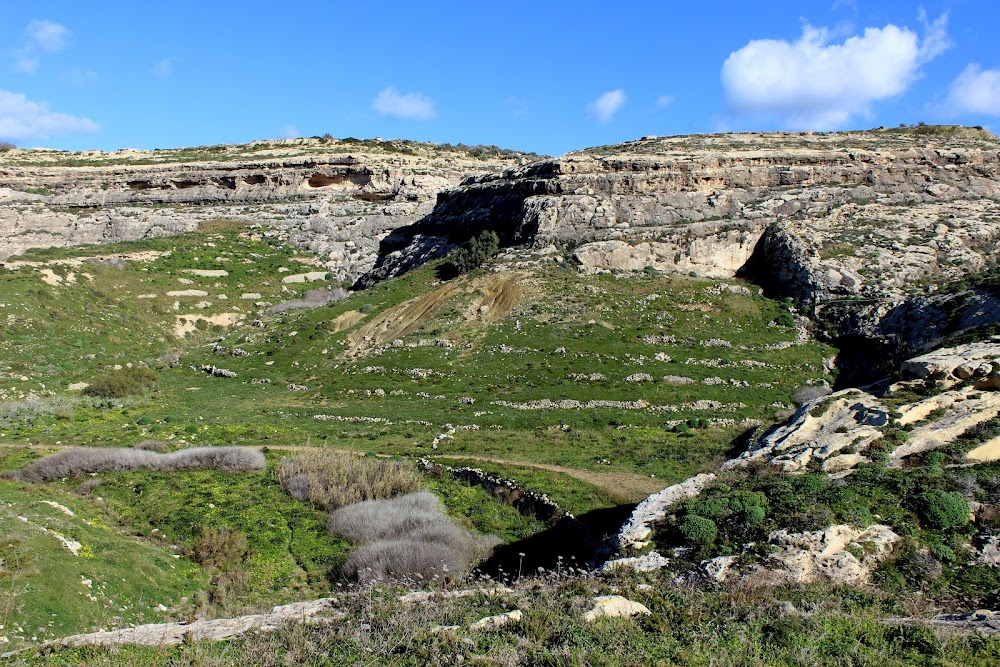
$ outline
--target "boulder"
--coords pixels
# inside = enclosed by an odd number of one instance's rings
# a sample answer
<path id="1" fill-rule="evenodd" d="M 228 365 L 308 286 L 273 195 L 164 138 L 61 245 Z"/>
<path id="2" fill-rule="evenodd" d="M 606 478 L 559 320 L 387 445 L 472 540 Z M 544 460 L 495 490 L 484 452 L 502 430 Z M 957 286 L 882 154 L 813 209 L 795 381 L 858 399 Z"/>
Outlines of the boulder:
<path id="1" fill-rule="evenodd" d="M 593 597 L 593 607 L 583 615 L 587 622 L 592 622 L 600 618 L 628 618 L 638 615 L 650 615 L 651 611 L 645 606 L 618 595 L 609 595 Z"/>

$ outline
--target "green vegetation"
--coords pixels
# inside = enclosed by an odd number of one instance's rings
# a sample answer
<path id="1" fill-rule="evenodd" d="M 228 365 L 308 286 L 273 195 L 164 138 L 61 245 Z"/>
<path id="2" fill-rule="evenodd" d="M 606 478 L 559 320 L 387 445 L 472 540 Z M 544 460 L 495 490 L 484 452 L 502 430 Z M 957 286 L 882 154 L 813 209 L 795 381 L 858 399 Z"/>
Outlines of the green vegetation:
<path id="1" fill-rule="evenodd" d="M 152 389 L 156 385 L 157 376 L 155 372 L 143 367 L 114 370 L 97 377 L 84 390 L 84 395 L 101 398 L 124 398 L 144 393 Z"/>
<path id="2" fill-rule="evenodd" d="M 960 493 L 944 491 L 937 488 L 917 495 L 914 502 L 922 522 L 931 528 L 942 530 L 964 526 L 969 522 L 970 511 L 969 504 Z"/>
<path id="3" fill-rule="evenodd" d="M 452 251 L 446 259 L 439 266 L 438 275 L 444 279 L 451 279 L 480 267 L 499 252 L 500 248 L 499 239 L 496 233 L 491 230 L 485 230 L 474 236 L 456 250 Z"/>
<path id="4" fill-rule="evenodd" d="M 67 648 L 56 652 L 32 651 L 9 660 L 13 665 L 137 665 L 191 664 L 212 667 L 235 664 L 278 666 L 293 664 L 422 666 L 427 665 L 603 665 L 622 667 L 654 664 L 696 666 L 724 664 L 784 667 L 788 665 L 963 665 L 974 667 L 994 665 L 1000 657 L 1000 638 L 988 635 L 940 633 L 928 628 L 884 624 L 880 619 L 901 614 L 918 599 L 882 595 L 854 589 L 820 586 L 732 591 L 703 591 L 673 588 L 663 577 L 619 577 L 606 580 L 589 578 L 558 581 L 547 578 L 525 580 L 513 596 L 472 596 L 425 605 L 403 604 L 398 599 L 402 588 L 378 588 L 363 595 L 338 597 L 337 605 L 350 620 L 319 624 L 294 624 L 271 634 L 253 633 L 224 643 L 190 642 L 170 648 Z M 647 606 L 652 615 L 633 619 L 603 619 L 591 624 L 582 619 L 592 595 L 618 593 Z M 514 609 L 524 610 L 522 622 L 487 632 L 431 632 L 430 627 L 469 624 L 482 617 Z"/>

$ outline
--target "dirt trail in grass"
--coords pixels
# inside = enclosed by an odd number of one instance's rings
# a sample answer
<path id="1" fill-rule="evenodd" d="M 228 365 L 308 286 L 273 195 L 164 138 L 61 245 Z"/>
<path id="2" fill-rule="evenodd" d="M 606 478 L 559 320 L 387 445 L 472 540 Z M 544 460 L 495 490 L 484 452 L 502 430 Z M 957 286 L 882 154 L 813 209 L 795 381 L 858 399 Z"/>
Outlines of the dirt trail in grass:
<path id="1" fill-rule="evenodd" d="M 602 472 L 583 470 L 557 465 L 466 454 L 435 454 L 433 458 L 441 459 L 477 461 L 557 472 L 594 485 L 627 502 L 638 501 L 662 489 L 667 485 L 663 481 L 637 473 L 621 472 Z M 284 451 L 313 451 L 320 450 L 361 456 L 371 453 L 366 451 L 303 445 L 272 445 L 268 449 Z M 74 448 L 74 445 L 55 445 L 0 443 L 0 448 L 21 448 L 54 451 Z M 391 454 L 376 454 L 376 456 L 388 458 Z"/>
<path id="2" fill-rule="evenodd" d="M 466 460 L 539 469 L 565 474 L 574 478 L 597 486 L 613 495 L 628 501 L 638 501 L 668 486 L 663 481 L 636 473 L 622 472 L 601 472 L 578 469 L 557 465 L 523 461 L 518 461 L 494 457 L 465 454 L 435 454 L 432 458 L 455 460 Z"/>

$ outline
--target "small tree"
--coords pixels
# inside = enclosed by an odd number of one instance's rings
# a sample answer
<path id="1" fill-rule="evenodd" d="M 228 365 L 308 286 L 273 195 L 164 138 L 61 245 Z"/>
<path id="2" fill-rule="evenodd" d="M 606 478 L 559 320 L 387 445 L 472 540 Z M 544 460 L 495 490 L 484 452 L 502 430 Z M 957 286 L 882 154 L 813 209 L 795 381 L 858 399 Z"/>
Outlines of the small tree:
<path id="1" fill-rule="evenodd" d="M 453 278 L 478 268 L 500 251 L 500 239 L 494 230 L 483 230 L 460 247 L 451 253 L 449 257 L 441 266 L 439 270 L 439 276 L 444 279 Z"/>

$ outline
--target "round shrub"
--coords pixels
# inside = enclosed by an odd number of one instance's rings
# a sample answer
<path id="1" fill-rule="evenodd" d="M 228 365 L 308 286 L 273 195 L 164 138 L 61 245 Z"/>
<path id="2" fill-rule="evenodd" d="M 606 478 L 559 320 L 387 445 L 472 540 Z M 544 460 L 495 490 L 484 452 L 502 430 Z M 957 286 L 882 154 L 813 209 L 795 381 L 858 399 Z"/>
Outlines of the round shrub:
<path id="1" fill-rule="evenodd" d="M 744 510 L 745 519 L 748 525 L 758 526 L 763 524 L 766 517 L 766 511 L 763 507 L 757 506 L 752 506 Z"/>
<path id="2" fill-rule="evenodd" d="M 155 386 L 158 374 L 146 368 L 138 367 L 136 368 L 125 368 L 109 372 L 94 379 L 83 393 L 89 396 L 101 398 L 122 398 L 147 392 Z"/>
<path id="3" fill-rule="evenodd" d="M 921 493 L 916 497 L 915 506 L 922 524 L 932 528 L 945 529 L 959 527 L 968 523 L 970 514 L 970 506 L 963 496 L 956 492 L 947 492 L 935 489 Z"/>
<path id="4" fill-rule="evenodd" d="M 716 523 L 710 519 L 698 515 L 688 514 L 681 522 L 679 528 L 681 534 L 686 542 L 690 545 L 700 547 L 707 546 L 713 543 L 717 537 L 718 531 Z"/>

